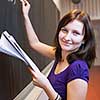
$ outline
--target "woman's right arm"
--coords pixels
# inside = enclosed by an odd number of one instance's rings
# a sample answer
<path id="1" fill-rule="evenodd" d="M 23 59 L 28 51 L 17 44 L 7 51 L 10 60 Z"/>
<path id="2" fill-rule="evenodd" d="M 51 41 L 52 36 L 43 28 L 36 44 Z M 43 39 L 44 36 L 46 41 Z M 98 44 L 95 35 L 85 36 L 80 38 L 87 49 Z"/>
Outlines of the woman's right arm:
<path id="1" fill-rule="evenodd" d="M 45 56 L 49 57 L 50 58 L 54 58 L 55 54 L 55 49 L 54 48 L 56 47 L 50 46 L 39 41 L 39 40 L 33 28 L 30 20 L 28 14 L 30 9 L 30 5 L 28 1 L 26 0 L 20 0 L 22 3 L 22 10 L 24 18 L 26 30 L 28 32 L 26 32 L 28 37 L 29 43 L 32 48 L 33 49 Z"/>

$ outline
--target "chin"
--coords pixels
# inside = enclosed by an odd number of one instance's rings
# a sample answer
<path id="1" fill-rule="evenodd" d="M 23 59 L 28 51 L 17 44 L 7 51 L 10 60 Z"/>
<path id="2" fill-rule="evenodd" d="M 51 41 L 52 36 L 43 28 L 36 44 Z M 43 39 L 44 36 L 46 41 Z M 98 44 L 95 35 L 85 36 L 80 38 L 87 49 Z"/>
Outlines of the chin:
<path id="1" fill-rule="evenodd" d="M 65 46 L 60 47 L 62 48 L 62 50 L 66 51 L 70 51 L 74 49 L 69 46 L 67 46 L 69 47 Z"/>
<path id="2" fill-rule="evenodd" d="M 79 48 L 70 48 L 62 47 L 62 50 L 68 52 L 74 52 L 78 51 Z"/>
<path id="3" fill-rule="evenodd" d="M 63 51 L 67 51 L 68 52 L 73 50 L 69 48 L 68 48 L 62 48 Z"/>

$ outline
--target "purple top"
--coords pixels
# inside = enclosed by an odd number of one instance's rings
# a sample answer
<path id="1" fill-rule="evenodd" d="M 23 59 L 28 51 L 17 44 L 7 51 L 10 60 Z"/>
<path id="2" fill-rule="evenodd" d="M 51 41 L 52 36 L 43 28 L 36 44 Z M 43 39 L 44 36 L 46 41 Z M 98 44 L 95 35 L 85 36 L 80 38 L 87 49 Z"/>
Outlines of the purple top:
<path id="1" fill-rule="evenodd" d="M 58 74 L 56 74 L 54 73 L 56 65 L 56 60 L 51 71 L 48 77 L 49 80 L 56 92 L 59 93 L 59 94 L 62 98 L 62 100 L 66 100 L 66 96 L 67 92 L 66 90 L 67 88 L 66 87 L 68 83 L 69 82 L 75 79 L 81 79 L 86 81 L 87 83 L 89 79 L 89 71 L 88 66 L 86 62 L 82 60 L 77 60 L 75 61 L 71 64 L 63 71 Z"/>

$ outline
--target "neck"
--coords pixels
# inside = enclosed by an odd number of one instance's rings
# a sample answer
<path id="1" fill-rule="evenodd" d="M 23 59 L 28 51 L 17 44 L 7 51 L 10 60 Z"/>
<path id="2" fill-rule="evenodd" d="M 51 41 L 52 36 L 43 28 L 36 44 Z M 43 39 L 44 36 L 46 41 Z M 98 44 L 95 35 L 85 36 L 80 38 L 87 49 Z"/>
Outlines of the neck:
<path id="1" fill-rule="evenodd" d="M 65 51 L 62 51 L 62 57 L 61 62 L 67 61 L 66 60 L 66 59 L 69 53 Z"/>

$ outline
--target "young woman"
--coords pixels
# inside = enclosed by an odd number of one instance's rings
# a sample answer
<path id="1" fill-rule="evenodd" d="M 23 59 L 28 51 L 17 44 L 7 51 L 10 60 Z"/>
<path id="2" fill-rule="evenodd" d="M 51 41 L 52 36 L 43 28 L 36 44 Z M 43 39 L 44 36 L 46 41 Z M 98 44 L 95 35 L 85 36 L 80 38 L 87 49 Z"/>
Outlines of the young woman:
<path id="1" fill-rule="evenodd" d="M 30 5 L 28 1 L 26 0 L 20 0 L 22 4 L 22 10 L 25 21 L 25 25 L 29 42 L 31 47 L 35 50 L 44 55 L 50 58 L 55 59 L 55 62 L 51 71 L 47 79 L 41 72 L 35 72 L 30 69 L 31 72 L 33 76 L 33 84 L 37 86 L 44 89 L 50 100 L 85 100 L 86 98 L 87 91 L 88 87 L 89 75 L 89 69 L 92 65 L 94 61 L 96 55 L 95 52 L 95 41 L 94 32 L 92 27 L 90 18 L 87 14 L 82 11 L 76 10 L 74 10 L 70 12 L 63 17 L 59 23 L 55 37 L 55 46 L 50 46 L 45 44 L 40 41 L 39 40 L 33 28 L 28 15 L 30 7 Z"/>

